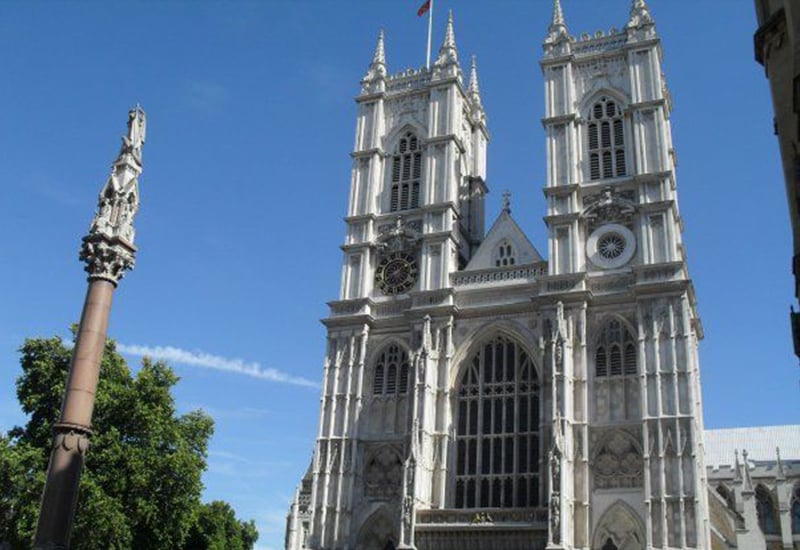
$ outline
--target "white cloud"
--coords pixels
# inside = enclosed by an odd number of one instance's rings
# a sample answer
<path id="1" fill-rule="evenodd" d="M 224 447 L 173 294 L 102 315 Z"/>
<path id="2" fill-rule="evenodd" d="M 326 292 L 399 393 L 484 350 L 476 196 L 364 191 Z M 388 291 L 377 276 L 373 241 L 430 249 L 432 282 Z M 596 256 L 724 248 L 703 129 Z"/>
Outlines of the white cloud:
<path id="1" fill-rule="evenodd" d="M 221 357 L 200 351 L 190 351 L 170 346 L 157 346 L 129 345 L 118 343 L 117 348 L 122 354 L 141 357 L 145 356 L 169 361 L 180 364 L 234 373 L 274 382 L 317 388 L 318 384 L 310 380 L 292 375 L 273 368 L 264 368 L 257 362 L 246 362 L 242 359 Z"/>

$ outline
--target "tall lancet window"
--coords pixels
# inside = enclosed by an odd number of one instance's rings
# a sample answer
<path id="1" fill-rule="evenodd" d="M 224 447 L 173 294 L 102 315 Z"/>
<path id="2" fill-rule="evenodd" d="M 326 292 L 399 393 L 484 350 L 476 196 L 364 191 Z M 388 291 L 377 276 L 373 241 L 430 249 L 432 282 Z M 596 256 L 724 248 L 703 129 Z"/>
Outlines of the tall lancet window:
<path id="1" fill-rule="evenodd" d="M 756 489 L 756 508 L 760 527 L 764 535 L 779 535 L 780 533 L 774 502 L 770 493 L 763 485 L 759 485 Z"/>
<path id="2" fill-rule="evenodd" d="M 485 343 L 468 361 L 460 380 L 457 398 L 457 418 L 455 494 L 455 508 L 522 508 L 540 506 L 539 445 L 539 387 L 536 371 L 528 354 L 514 341 L 504 336 L 498 336 Z"/>
<path id="3" fill-rule="evenodd" d="M 604 96 L 593 105 L 589 114 L 588 133 L 588 145 L 590 169 L 590 179 L 595 180 L 623 176 L 627 174 L 626 167 L 625 144 L 623 117 L 619 104 L 612 99 Z"/>
<path id="4" fill-rule="evenodd" d="M 637 374 L 637 353 L 636 344 L 632 336 L 619 320 L 614 319 L 604 329 L 596 350 L 595 360 L 596 376 L 601 377 Z"/>
<path id="5" fill-rule="evenodd" d="M 422 150 L 418 139 L 413 133 L 408 132 L 398 142 L 395 153 L 392 158 L 391 175 L 390 208 L 392 212 L 419 207 L 420 184 L 422 168 Z"/>
<path id="6" fill-rule="evenodd" d="M 612 319 L 604 327 L 596 344 L 594 355 L 594 408 L 595 420 L 601 422 L 613 422 L 634 420 L 640 418 L 640 382 L 638 378 L 638 345 L 634 336 L 619 319 Z"/>
<path id="7" fill-rule="evenodd" d="M 791 513 L 792 533 L 795 535 L 800 535 L 800 483 L 797 483 L 794 489 L 792 500 L 791 509 Z"/>
<path id="8" fill-rule="evenodd" d="M 408 393 L 409 387 L 409 365 L 408 354 L 396 344 L 392 344 L 385 350 L 381 354 L 376 363 L 373 378 L 373 395 L 379 395 L 390 396 L 398 394 L 404 394 Z"/>

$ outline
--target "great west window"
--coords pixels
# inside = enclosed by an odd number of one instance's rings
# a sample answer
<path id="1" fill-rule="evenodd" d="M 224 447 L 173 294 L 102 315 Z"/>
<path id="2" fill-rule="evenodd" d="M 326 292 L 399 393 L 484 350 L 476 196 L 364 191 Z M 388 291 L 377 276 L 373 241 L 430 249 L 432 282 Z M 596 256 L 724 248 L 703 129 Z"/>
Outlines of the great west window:
<path id="1" fill-rule="evenodd" d="M 531 507 L 540 505 L 540 481 L 539 468 L 540 448 L 539 425 L 539 385 L 535 369 L 528 354 L 514 341 L 500 334 L 487 342 L 469 359 L 460 380 L 457 401 L 457 437 L 455 491 L 455 507 L 460 508 L 498 508 Z"/>

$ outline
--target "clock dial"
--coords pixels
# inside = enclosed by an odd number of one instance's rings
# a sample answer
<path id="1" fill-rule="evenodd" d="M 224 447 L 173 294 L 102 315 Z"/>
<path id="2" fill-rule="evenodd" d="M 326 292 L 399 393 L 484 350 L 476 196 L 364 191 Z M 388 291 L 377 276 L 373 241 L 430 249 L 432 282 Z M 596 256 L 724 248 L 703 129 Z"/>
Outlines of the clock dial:
<path id="1" fill-rule="evenodd" d="M 384 257 L 380 262 L 376 271 L 376 282 L 378 286 L 384 294 L 391 295 L 402 293 L 407 291 L 413 287 L 416 282 L 418 271 L 416 261 L 412 255 L 405 252 L 394 252 Z"/>

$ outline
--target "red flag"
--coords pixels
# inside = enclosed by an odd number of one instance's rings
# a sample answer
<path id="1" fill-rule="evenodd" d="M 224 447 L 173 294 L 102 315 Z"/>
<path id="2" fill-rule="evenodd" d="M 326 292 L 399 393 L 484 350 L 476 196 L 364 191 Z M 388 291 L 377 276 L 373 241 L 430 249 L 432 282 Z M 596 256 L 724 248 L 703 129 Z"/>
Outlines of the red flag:
<path id="1" fill-rule="evenodd" d="M 422 16 L 429 11 L 429 10 L 431 6 L 431 0 L 426 0 L 420 7 L 417 12 L 417 15 L 421 17 Z"/>

